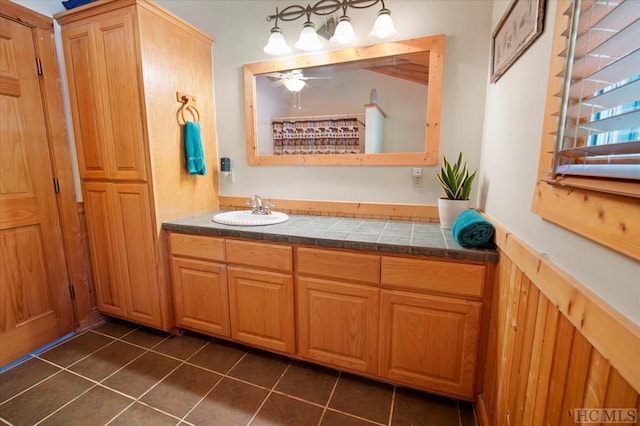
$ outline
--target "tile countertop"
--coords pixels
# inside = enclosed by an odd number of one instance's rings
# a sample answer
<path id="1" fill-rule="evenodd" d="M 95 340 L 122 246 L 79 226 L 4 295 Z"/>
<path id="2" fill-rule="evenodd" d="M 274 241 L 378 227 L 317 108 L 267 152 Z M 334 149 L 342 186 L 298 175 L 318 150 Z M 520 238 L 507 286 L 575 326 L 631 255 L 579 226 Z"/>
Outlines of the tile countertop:
<path id="1" fill-rule="evenodd" d="M 491 249 L 467 249 L 462 247 L 454 240 L 450 230 L 441 229 L 438 223 L 408 222 L 402 221 L 303 215 L 289 215 L 289 220 L 278 224 L 259 226 L 233 226 L 216 223 L 212 219 L 217 212 L 212 212 L 174 220 L 163 223 L 163 229 L 171 231 L 204 235 L 245 238 L 275 242 L 383 252 L 390 253 L 434 256 L 447 258 L 489 262 L 498 262 L 498 253 Z"/>

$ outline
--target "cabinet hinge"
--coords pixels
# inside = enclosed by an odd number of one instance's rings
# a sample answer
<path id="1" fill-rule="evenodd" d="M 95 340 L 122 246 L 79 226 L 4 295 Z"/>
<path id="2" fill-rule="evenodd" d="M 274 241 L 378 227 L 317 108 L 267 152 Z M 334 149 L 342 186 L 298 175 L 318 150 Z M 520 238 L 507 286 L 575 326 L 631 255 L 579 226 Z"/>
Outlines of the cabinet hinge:
<path id="1" fill-rule="evenodd" d="M 59 182 L 57 178 L 53 178 L 54 190 L 54 191 L 57 195 L 60 191 Z"/>
<path id="2" fill-rule="evenodd" d="M 73 285 L 68 285 L 70 296 L 71 299 L 75 299 L 75 290 Z"/>
<path id="3" fill-rule="evenodd" d="M 43 75 L 42 65 L 41 62 L 40 58 L 36 58 L 37 74 L 39 75 Z"/>

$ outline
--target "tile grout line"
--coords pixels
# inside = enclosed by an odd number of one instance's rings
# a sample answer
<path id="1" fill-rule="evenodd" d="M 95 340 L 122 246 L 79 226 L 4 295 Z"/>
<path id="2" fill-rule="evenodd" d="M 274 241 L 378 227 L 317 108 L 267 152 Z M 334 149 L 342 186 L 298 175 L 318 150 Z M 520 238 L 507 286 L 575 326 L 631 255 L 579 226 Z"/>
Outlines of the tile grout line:
<path id="1" fill-rule="evenodd" d="M 320 426 L 324 418 L 328 408 L 328 406 L 332 399 L 336 389 L 339 380 L 342 375 L 342 371 L 339 371 L 333 386 L 330 394 L 324 406 L 324 408 L 318 424 L 318 426 Z"/>
<path id="2" fill-rule="evenodd" d="M 97 386 L 97 384 L 95 383 L 87 389 L 83 392 L 82 392 L 74 398 L 73 398 L 69 401 L 63 404 L 59 407 L 35 423 L 34 426 L 40 424 L 60 411 L 64 408 L 72 403 L 82 396 L 84 395 Z"/>
<path id="3" fill-rule="evenodd" d="M 186 419 L 207 397 L 222 381 L 225 378 L 233 378 L 227 375 L 248 355 L 249 351 L 250 350 L 246 350 L 244 354 L 224 373 L 219 372 L 208 369 L 204 367 L 198 366 L 199 367 L 222 376 L 220 380 L 214 384 L 210 390 L 204 394 L 200 400 L 194 404 L 188 412 L 180 420 L 186 422 Z M 191 365 L 197 366 L 198 365 L 188 363 Z M 213 341 L 211 341 L 207 343 L 209 344 Z"/>
<path id="4" fill-rule="evenodd" d="M 143 356 L 148 353 L 152 353 L 166 356 L 172 359 L 179 361 L 178 365 L 157 381 L 136 398 L 135 399 L 134 403 L 139 403 L 176 419 L 182 422 L 182 418 L 160 409 L 144 402 L 140 400 L 154 389 L 167 378 L 181 367 L 186 364 L 186 358 L 185 360 L 170 356 L 166 354 L 161 354 L 157 352 L 150 348 L 144 353 L 140 356 Z M 187 358 L 187 360 L 207 346 L 211 340 L 211 338 L 196 351 Z M 167 337 L 157 344 L 152 347 L 155 348 L 163 342 L 168 340 L 171 336 L 167 336 Z M 139 359 L 139 357 L 135 359 Z"/>
<path id="5" fill-rule="evenodd" d="M 118 338 L 114 336 L 99 332 L 91 329 L 81 333 L 77 337 L 90 332 L 111 338 L 113 341 L 106 344 L 100 348 L 79 359 L 65 367 L 59 365 L 46 359 L 36 356 L 36 358 L 48 363 L 61 369 L 61 370 L 50 376 L 11 398 L 12 399 L 25 392 L 29 389 L 64 371 L 93 383 L 89 388 L 71 400 L 59 407 L 51 413 L 38 421 L 36 424 L 39 424 L 93 389 L 98 386 L 118 394 L 133 401 L 116 416 L 109 420 L 109 424 L 116 417 L 137 402 L 137 399 L 127 394 L 107 386 L 102 383 L 125 368 L 129 365 L 149 352 L 150 348 L 145 348 L 120 339 L 141 328 L 137 327 Z M 73 366 L 88 358 L 103 349 L 115 344 L 116 340 L 144 349 L 142 353 L 128 362 L 112 373 L 98 381 L 69 369 Z M 154 346 L 154 347 L 161 343 L 171 336 L 167 337 Z M 170 415 L 178 420 L 177 416 Z M 71 341 L 71 338 L 66 341 Z M 49 349 L 50 350 L 56 347 Z"/>
<path id="6" fill-rule="evenodd" d="M 0 402 L 0 407 L 1 407 L 7 403 L 20 396 L 31 389 L 41 384 L 49 379 L 54 376 L 59 374 L 64 371 L 65 371 L 64 368 L 54 364 L 55 367 L 60 368 L 60 370 L 52 373 L 52 374 L 42 379 L 36 383 L 28 387 L 14 395 L 10 397 L 1 403 Z"/>
<path id="7" fill-rule="evenodd" d="M 110 342 L 72 363 L 67 366 L 63 366 L 56 363 L 45 358 L 41 358 L 40 355 L 48 352 L 87 333 L 94 331 L 89 329 L 69 339 L 67 339 L 39 354 L 34 355 L 29 359 L 36 359 L 50 365 L 60 369 L 61 370 L 55 372 L 4 401 L 0 405 L 1 406 L 12 400 L 53 377 L 65 371 L 94 383 L 94 385 L 100 383 L 92 379 L 84 376 L 69 369 L 71 367 L 103 349 L 114 344 L 117 339 L 113 338 L 113 336 L 108 336 L 115 340 Z M 16 367 L 24 363 L 20 363 L 15 366 Z M 102 333 L 95 333 L 103 335 Z"/>
<path id="8" fill-rule="evenodd" d="M 394 385 L 393 388 L 391 402 L 390 411 L 389 413 L 388 426 L 391 426 L 393 417 L 394 406 L 395 404 L 395 399 L 397 390 L 397 386 Z"/>
<path id="9" fill-rule="evenodd" d="M 1 406 L 57 375 L 64 371 L 86 380 L 91 384 L 88 388 L 35 423 L 39 425 L 99 386 L 126 398 L 130 403 L 107 421 L 105 425 L 111 424 L 120 416 L 137 403 L 159 413 L 166 415 L 181 424 L 196 426 L 185 419 L 220 385 L 224 378 L 246 384 L 250 386 L 268 391 L 265 397 L 247 424 L 255 421 L 259 413 L 267 403 L 272 393 L 323 409 L 317 425 L 321 425 L 329 411 L 376 425 L 385 426 L 385 424 L 333 408 L 329 406 L 334 397 L 339 382 L 344 372 L 337 370 L 338 374 L 331 390 L 329 397 L 324 405 L 289 394 L 276 389 L 279 384 L 290 370 L 295 360 L 289 357 L 286 368 L 270 388 L 228 375 L 251 353 L 251 348 L 243 346 L 244 352 L 236 362 L 223 373 L 193 363 L 189 361 L 208 346 L 225 341 L 211 337 L 188 357 L 182 359 L 158 351 L 157 347 L 172 337 L 170 334 L 151 347 L 144 347 L 132 342 L 121 340 L 141 328 L 138 327 L 119 337 L 109 335 L 89 329 L 73 338 L 61 343 L 69 342 L 85 333 L 90 332 L 108 337 L 114 340 L 65 367 L 38 356 L 32 357 L 60 369 L 15 395 L 2 402 Z M 186 413 L 182 418 L 142 401 L 143 397 L 147 395 L 168 377 L 184 365 L 196 368 L 216 374 L 220 378 Z M 147 354 L 154 354 L 178 361 L 177 365 L 165 375 L 153 384 L 145 389 L 137 398 L 107 386 L 103 382 Z M 99 381 L 85 376 L 69 369 L 100 351 L 113 345 L 116 340 L 141 349 L 142 353 Z M 394 384 L 391 399 L 390 411 L 386 426 L 391 426 L 394 416 L 394 409 L 397 404 L 397 388 Z M 462 426 L 462 416 L 460 406 L 460 401 L 456 400 L 456 405 L 458 425 Z M 13 425 L 8 421 L 0 416 L 0 424 Z M 473 417 L 476 425 L 477 421 L 474 410 Z M 43 354 L 57 346 L 47 349 Z"/>
<path id="10" fill-rule="evenodd" d="M 257 415 L 265 404 L 273 392 L 273 391 L 280 381 L 281 381 L 285 374 L 289 369 L 292 364 L 292 360 L 290 358 L 287 366 L 276 381 L 271 388 L 269 392 L 255 412 L 247 424 L 247 426 L 251 424 L 251 422 L 255 419 Z"/>
<path id="11" fill-rule="evenodd" d="M 133 397 L 122 392 L 104 385 L 103 386 L 107 389 L 127 397 L 133 399 L 132 403 L 126 407 L 106 423 L 107 425 L 111 423 L 119 416 L 135 404 L 138 403 L 147 407 L 153 410 L 169 416 L 181 422 L 182 418 L 173 414 L 151 405 L 141 400 L 143 397 L 156 387 L 170 375 L 174 373 L 178 369 L 184 365 L 189 365 L 186 360 L 179 359 L 175 357 L 152 350 L 162 343 L 168 340 L 172 336 L 170 335 L 164 338 L 154 345 L 150 347 L 142 347 L 134 343 L 123 340 L 120 341 L 144 349 L 144 352 L 123 366 L 115 372 L 103 379 L 103 381 L 117 373 L 136 360 L 149 353 L 166 356 L 171 359 L 179 361 L 178 365 L 163 377 L 136 398 Z M 208 341 L 186 359 L 189 359 L 199 352 L 211 342 L 211 338 Z M 122 336 L 124 337 L 134 332 L 132 331 Z"/>

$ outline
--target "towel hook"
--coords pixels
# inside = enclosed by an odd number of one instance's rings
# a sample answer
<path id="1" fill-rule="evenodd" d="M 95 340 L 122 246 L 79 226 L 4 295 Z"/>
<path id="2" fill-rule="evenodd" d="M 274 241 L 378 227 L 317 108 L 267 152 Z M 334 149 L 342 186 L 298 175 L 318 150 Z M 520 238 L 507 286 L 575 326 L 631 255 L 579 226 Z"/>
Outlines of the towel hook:
<path id="1" fill-rule="evenodd" d="M 199 123 L 200 119 L 200 115 L 195 105 L 196 100 L 194 96 L 189 95 L 177 92 L 177 100 L 184 105 L 179 109 L 178 114 L 178 122 L 183 125 L 188 121 L 188 113 L 192 116 L 194 123 Z"/>

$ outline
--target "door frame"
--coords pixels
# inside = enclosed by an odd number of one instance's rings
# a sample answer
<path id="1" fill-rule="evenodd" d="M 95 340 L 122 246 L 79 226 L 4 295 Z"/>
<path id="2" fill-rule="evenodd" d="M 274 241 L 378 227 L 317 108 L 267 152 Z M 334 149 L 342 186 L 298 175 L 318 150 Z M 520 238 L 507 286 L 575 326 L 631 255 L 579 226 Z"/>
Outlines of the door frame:
<path id="1" fill-rule="evenodd" d="M 40 88 L 45 120 L 51 165 L 54 178 L 58 181 L 58 191 L 56 195 L 59 223 L 63 240 L 64 254 L 68 276 L 75 296 L 71 299 L 74 315 L 74 329 L 83 330 L 103 320 L 97 310 L 89 266 L 85 227 L 81 217 L 84 213 L 82 203 L 76 201 L 69 136 L 67 132 L 65 111 L 63 101 L 60 75 L 54 38 L 53 19 L 39 13 L 7 0 L 0 0 L 0 16 L 31 28 L 36 55 L 40 60 L 42 72 L 39 76 Z"/>

